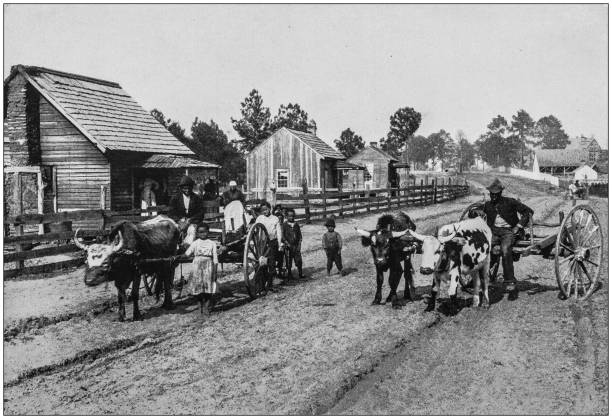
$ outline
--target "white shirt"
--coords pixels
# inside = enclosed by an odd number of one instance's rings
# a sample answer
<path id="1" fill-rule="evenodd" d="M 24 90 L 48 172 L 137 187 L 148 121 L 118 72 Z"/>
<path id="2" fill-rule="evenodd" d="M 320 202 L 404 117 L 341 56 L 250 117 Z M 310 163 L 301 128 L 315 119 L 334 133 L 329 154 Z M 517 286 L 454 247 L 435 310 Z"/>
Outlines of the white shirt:
<path id="1" fill-rule="evenodd" d="M 276 238 L 278 240 L 279 246 L 282 242 L 282 233 L 280 224 L 279 219 L 275 215 L 271 215 L 267 217 L 264 215 L 259 215 L 256 220 L 256 222 L 263 224 L 267 231 L 269 236 L 269 239 L 272 240 Z"/>
<path id="2" fill-rule="evenodd" d="M 183 194 L 183 201 L 185 209 L 186 214 L 188 214 L 190 199 L 190 197 L 186 195 Z"/>
<path id="3" fill-rule="evenodd" d="M 218 257 L 216 243 L 209 239 L 204 240 L 198 239 L 191 244 L 185 253 L 185 255 L 189 256 L 202 257 L 210 257 L 213 259 L 213 263 L 218 263 Z"/>
<path id="4" fill-rule="evenodd" d="M 497 213 L 494 224 L 496 228 L 497 227 L 511 228 L 511 226 L 498 214 Z"/>

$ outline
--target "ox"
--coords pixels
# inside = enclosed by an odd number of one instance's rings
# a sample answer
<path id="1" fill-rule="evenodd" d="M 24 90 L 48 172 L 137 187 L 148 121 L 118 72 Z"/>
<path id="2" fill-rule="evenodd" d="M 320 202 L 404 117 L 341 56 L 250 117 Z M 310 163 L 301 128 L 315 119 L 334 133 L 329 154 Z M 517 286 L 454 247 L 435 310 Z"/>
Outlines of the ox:
<path id="1" fill-rule="evenodd" d="M 177 224 L 170 218 L 163 216 L 158 216 L 152 219 L 136 224 L 126 221 L 121 222 L 110 231 L 108 243 L 84 245 L 78 237 L 79 230 L 76 231 L 74 241 L 77 246 L 87 252 L 87 263 L 84 280 L 85 284 L 89 286 L 95 286 L 108 281 L 113 281 L 118 291 L 119 313 L 120 322 L 125 320 L 125 313 L 126 289 L 132 284 L 133 316 L 134 321 L 142 319 L 138 306 L 138 301 L 141 273 L 157 274 L 159 287 L 157 291 L 159 297 L 162 280 L 164 289 L 164 307 L 169 309 L 173 308 L 171 288 L 172 284 L 171 262 L 140 263 L 143 259 L 154 258 L 170 258 L 176 254 L 180 238 L 180 232 Z"/>
<path id="2" fill-rule="evenodd" d="M 415 241 L 407 234 L 409 230 L 414 230 L 416 226 L 405 212 L 399 212 L 395 214 L 385 214 L 379 218 L 375 230 L 367 231 L 355 228 L 362 237 L 362 244 L 370 247 L 376 269 L 376 275 L 377 287 L 375 297 L 372 304 L 381 304 L 382 294 L 382 285 L 384 281 L 384 272 L 389 271 L 389 279 L 390 293 L 385 302 L 392 302 L 392 308 L 402 308 L 397 296 L 397 289 L 403 271 L 405 280 L 404 299 L 412 301 L 415 296 L 410 256 L 414 251 L 415 247 L 411 246 Z M 402 261 L 405 263 L 402 271 Z"/>
<path id="3" fill-rule="evenodd" d="M 420 272 L 425 275 L 434 274 L 431 295 L 426 311 L 431 311 L 435 309 L 435 303 L 442 279 L 449 281 L 449 296 L 454 311 L 456 304 L 456 298 L 457 286 L 461 275 L 470 275 L 474 280 L 473 306 L 477 308 L 480 302 L 479 295 L 481 287 L 480 281 L 482 278 L 483 308 L 489 308 L 489 299 L 488 294 L 490 255 L 492 233 L 485 221 L 481 217 L 467 219 L 457 223 L 444 226 L 439 230 L 437 237 L 422 235 L 415 232 L 409 232 L 413 237 L 422 242 L 422 259 Z"/>

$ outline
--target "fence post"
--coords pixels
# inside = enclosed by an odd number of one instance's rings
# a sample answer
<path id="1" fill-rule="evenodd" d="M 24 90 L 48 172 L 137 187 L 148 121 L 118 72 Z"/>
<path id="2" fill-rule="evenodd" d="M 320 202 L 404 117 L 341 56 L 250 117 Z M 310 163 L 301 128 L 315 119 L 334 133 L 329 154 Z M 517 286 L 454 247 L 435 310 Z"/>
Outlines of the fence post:
<path id="1" fill-rule="evenodd" d="M 399 210 L 400 207 L 400 192 L 401 190 L 399 186 L 397 188 L 397 204 Z"/>
<path id="2" fill-rule="evenodd" d="M 353 215 L 357 214 L 356 213 L 356 204 L 358 193 L 354 193 L 353 196 Z"/>
<path id="3" fill-rule="evenodd" d="M 391 208 L 391 187 L 387 188 L 387 209 L 390 210 Z"/>
<path id="4" fill-rule="evenodd" d="M 418 201 L 419 201 L 418 205 L 420 206 L 424 205 L 424 192 L 423 187 L 424 183 L 423 179 L 421 179 L 420 184 L 419 193 L 419 197 Z"/>
<path id="5" fill-rule="evenodd" d="M 343 207 L 342 196 L 342 192 L 339 192 L 338 200 L 339 204 L 339 216 L 343 218 L 344 218 L 343 213 Z"/>
<path id="6" fill-rule="evenodd" d="M 370 205 L 371 201 L 370 193 L 368 192 L 367 191 L 365 195 L 366 201 L 367 212 L 369 213 L 371 209 Z"/>
<path id="7" fill-rule="evenodd" d="M 303 198 L 305 209 L 306 224 L 311 224 L 310 211 L 308 195 L 308 189 L 307 182 L 303 182 L 302 188 L 303 190 Z"/>
<path id="8" fill-rule="evenodd" d="M 437 202 L 437 178 L 434 178 L 432 182 L 433 186 L 433 204 L 436 204 Z"/>

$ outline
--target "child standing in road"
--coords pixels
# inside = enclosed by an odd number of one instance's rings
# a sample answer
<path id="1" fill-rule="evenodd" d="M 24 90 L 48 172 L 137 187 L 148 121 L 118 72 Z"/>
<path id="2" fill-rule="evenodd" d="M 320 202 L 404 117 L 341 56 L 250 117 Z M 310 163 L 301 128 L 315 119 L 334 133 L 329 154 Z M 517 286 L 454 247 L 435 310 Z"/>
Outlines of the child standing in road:
<path id="1" fill-rule="evenodd" d="M 206 299 L 208 314 L 213 310 L 217 292 L 217 268 L 218 260 L 216 243 L 208 238 L 209 228 L 207 224 L 202 224 L 197 228 L 196 235 L 196 239 L 189 247 L 185 253 L 186 256 L 193 256 L 191 280 L 187 283 L 187 293 L 196 296 L 200 304 L 200 310 L 203 314 L 204 302 Z"/>
<path id="2" fill-rule="evenodd" d="M 290 208 L 286 212 L 286 220 L 283 225 L 283 241 L 286 246 L 287 252 L 286 264 L 288 275 L 288 279 L 292 279 L 291 268 L 294 260 L 298 271 L 299 278 L 304 278 L 302 270 L 301 244 L 302 240 L 301 230 L 298 223 L 295 222 L 295 210 Z"/>
<path id="3" fill-rule="evenodd" d="M 327 228 L 327 232 L 323 236 L 322 241 L 323 249 L 325 250 L 327 258 L 327 275 L 330 276 L 332 267 L 335 262 L 339 274 L 343 274 L 342 260 L 341 256 L 342 242 L 342 236 L 337 232 L 335 232 L 335 220 L 331 217 L 326 220 L 325 225 Z"/>

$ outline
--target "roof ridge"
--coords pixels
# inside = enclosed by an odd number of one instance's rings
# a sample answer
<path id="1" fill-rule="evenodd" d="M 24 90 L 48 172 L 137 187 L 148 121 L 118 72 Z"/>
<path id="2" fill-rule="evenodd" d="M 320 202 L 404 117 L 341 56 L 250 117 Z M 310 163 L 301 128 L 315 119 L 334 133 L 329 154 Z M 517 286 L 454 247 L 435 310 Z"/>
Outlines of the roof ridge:
<path id="1" fill-rule="evenodd" d="M 373 148 L 373 149 L 381 154 L 386 157 L 388 157 L 393 160 L 399 161 L 399 159 L 386 152 L 377 146 L 370 144 L 369 147 Z"/>
<path id="2" fill-rule="evenodd" d="M 62 71 L 35 66 L 27 66 L 19 64 L 15 67 L 20 68 L 24 71 L 28 72 L 32 71 L 35 72 L 48 73 L 66 77 L 80 80 L 100 84 L 105 85 L 110 87 L 114 87 L 121 88 L 121 87 L 118 83 L 114 82 L 81 75 L 73 73 L 64 72 Z"/>

